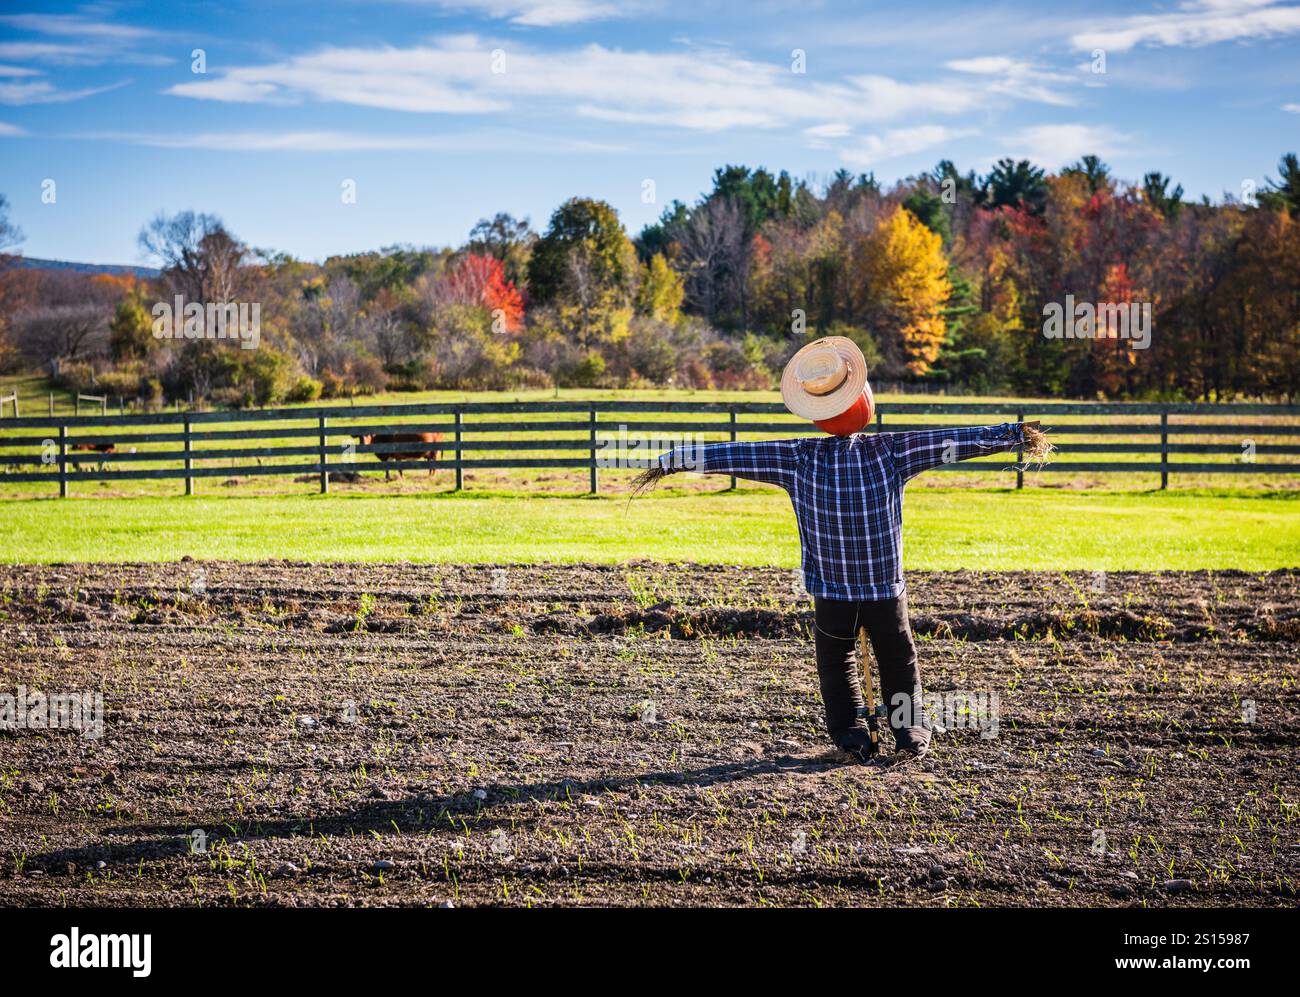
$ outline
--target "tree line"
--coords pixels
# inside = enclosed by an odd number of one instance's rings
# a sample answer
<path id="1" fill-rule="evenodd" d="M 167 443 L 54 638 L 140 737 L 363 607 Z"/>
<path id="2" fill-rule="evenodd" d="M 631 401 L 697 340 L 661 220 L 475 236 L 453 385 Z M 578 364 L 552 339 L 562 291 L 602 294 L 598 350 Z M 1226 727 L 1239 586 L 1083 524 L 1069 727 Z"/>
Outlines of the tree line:
<path id="1" fill-rule="evenodd" d="M 634 237 L 606 202 L 577 196 L 556 208 L 543 231 L 504 212 L 480 221 L 457 248 L 393 247 L 310 262 L 247 245 L 212 214 L 189 211 L 153 218 L 138 233 L 142 254 L 158 267 L 158 278 L 24 268 L 0 257 L 0 371 L 46 371 L 67 388 L 140 399 L 145 406 L 184 396 L 212 404 L 246 406 L 397 390 L 671 386 L 695 388 L 769 388 L 792 351 L 818 335 L 847 335 L 863 348 L 874 380 L 981 393 L 1001 392 L 1048 397 L 1179 400 L 1293 399 L 1300 379 L 1300 161 L 1288 153 L 1257 194 L 1191 201 L 1171 179 L 1155 172 L 1128 184 L 1092 155 L 1052 175 L 1026 161 L 1001 160 L 983 177 L 946 162 L 886 189 L 871 175 L 839 171 L 822 183 L 737 165 L 719 168 L 710 190 L 692 204 L 675 201 Z M 154 335 L 155 306 L 178 298 L 198 304 L 258 301 L 262 327 L 254 351 L 205 338 L 161 340 Z M 1109 327 L 1120 308 L 1101 309 L 1088 338 L 1045 335 L 1045 317 L 1065 301 L 1149 309 L 1150 341 L 1139 345 Z M 22 244 L 0 196 L 0 254 Z"/>

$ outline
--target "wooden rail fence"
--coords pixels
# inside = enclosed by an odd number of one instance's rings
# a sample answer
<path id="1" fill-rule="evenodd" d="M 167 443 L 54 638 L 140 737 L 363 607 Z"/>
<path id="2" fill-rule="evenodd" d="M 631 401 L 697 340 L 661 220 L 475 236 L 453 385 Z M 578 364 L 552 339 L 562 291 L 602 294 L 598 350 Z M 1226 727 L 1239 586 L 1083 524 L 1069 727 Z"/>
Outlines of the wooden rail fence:
<path id="1" fill-rule="evenodd" d="M 250 475 L 308 475 L 327 493 L 331 474 L 381 470 L 385 467 L 357 456 L 431 449 L 422 443 L 355 441 L 360 434 L 442 432 L 439 460 L 400 461 L 403 470 L 451 469 L 460 490 L 467 469 L 546 468 L 587 469 L 589 490 L 595 494 L 601 467 L 644 467 L 656 440 L 705 437 L 737 440 L 742 434 L 809 435 L 819 431 L 791 416 L 779 403 L 731 403 L 630 401 L 554 402 L 419 404 L 86 416 L 0 417 L 0 482 L 56 482 L 63 497 L 74 483 L 110 480 L 184 479 L 185 495 L 194 494 L 196 479 Z M 1156 458 L 1148 461 L 1063 460 L 1041 467 L 1042 472 L 1154 473 L 1166 488 L 1171 474 L 1300 474 L 1300 462 L 1269 462 L 1267 457 L 1300 455 L 1300 423 L 1263 423 L 1257 417 L 1300 417 L 1300 406 L 1106 403 L 1019 403 L 906 402 L 879 406 L 875 432 L 946 428 L 915 419 L 929 415 L 969 415 L 971 423 L 1041 419 L 1066 458 L 1076 454 L 1142 454 Z M 1148 422 L 1052 422 L 1053 416 L 1144 417 Z M 991 471 L 1009 465 L 985 460 L 943 466 L 945 472 Z M 1212 454 L 1237 455 L 1235 462 L 1213 462 L 1170 459 Z M 1186 436 L 1229 438 L 1232 442 L 1179 442 Z M 575 456 L 516 456 L 537 451 L 575 452 Z M 1077 436 L 1122 438 L 1114 442 L 1070 441 Z M 492 438 L 518 433 L 541 434 L 542 438 L 516 439 Z M 141 449 L 160 444 L 180 444 L 180 450 Z M 1024 487 L 1024 470 L 1016 469 L 1017 487 Z M 311 458 L 305 461 L 263 463 L 287 458 Z M 1283 442 L 1256 443 L 1262 437 Z"/>

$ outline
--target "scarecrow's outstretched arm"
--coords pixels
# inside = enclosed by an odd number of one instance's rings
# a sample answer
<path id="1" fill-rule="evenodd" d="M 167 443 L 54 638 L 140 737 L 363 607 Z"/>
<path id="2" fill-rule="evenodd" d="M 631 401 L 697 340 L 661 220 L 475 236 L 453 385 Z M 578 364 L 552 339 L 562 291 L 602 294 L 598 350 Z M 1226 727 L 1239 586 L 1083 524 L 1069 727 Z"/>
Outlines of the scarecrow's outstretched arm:
<path id="1" fill-rule="evenodd" d="M 905 481 L 925 470 L 959 461 L 1015 449 L 1024 443 L 1024 424 L 1004 423 L 999 425 L 984 427 L 970 427 L 884 434 L 892 454 L 897 472 Z"/>
<path id="2" fill-rule="evenodd" d="M 796 449 L 797 439 L 759 442 L 726 442 L 710 444 L 691 444 L 676 448 L 660 456 L 657 461 L 665 473 L 687 470 L 718 474 L 726 474 L 788 488 L 794 483 L 797 454 Z"/>

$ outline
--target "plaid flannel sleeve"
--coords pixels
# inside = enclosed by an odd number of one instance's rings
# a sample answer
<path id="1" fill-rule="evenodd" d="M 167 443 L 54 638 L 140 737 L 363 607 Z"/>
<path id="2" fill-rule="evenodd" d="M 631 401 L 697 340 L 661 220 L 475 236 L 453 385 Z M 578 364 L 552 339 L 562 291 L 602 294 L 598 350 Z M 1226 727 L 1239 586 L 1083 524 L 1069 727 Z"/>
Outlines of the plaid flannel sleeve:
<path id="1" fill-rule="evenodd" d="M 687 445 L 667 452 L 658 458 L 660 466 L 667 472 L 687 470 L 713 474 L 725 474 L 775 485 L 788 489 L 794 484 L 797 461 L 797 439 L 759 442 L 729 442 Z"/>
<path id="2" fill-rule="evenodd" d="M 958 428 L 884 434 L 887 439 L 897 472 L 905 481 L 925 470 L 954 462 L 1011 450 L 1020 445 L 1023 439 L 1023 426 L 1019 423 L 1004 423 L 996 426 Z"/>

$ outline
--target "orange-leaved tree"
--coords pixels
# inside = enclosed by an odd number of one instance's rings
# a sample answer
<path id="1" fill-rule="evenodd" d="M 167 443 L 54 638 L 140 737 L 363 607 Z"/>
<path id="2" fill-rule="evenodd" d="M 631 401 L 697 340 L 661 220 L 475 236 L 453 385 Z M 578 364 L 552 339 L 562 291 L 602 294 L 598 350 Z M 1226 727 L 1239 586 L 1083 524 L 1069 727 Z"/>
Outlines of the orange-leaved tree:
<path id="1" fill-rule="evenodd" d="M 481 307 L 492 313 L 494 325 L 499 321 L 501 331 L 514 332 L 522 328 L 524 313 L 523 297 L 512 281 L 506 278 L 502 262 L 491 256 L 469 253 L 444 277 L 448 299 L 459 303 Z"/>

